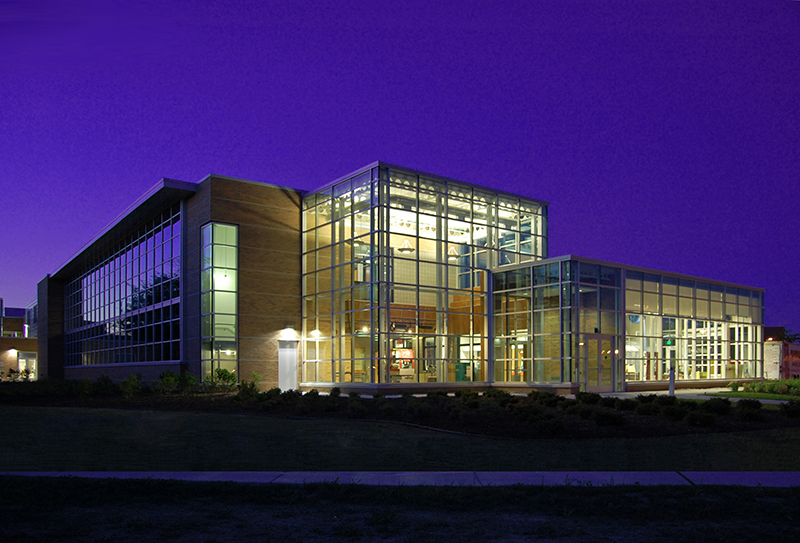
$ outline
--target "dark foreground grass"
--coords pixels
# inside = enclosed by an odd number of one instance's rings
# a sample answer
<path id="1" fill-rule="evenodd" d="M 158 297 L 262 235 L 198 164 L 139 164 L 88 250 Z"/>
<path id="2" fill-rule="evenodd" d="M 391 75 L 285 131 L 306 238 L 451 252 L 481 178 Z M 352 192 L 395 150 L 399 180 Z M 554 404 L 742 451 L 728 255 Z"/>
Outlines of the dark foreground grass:
<path id="1" fill-rule="evenodd" d="M 306 471 L 350 470 L 355 471 L 589 471 L 593 470 L 612 471 L 790 471 L 800 469 L 800 428 L 788 428 L 759 431 L 618 439 L 506 439 L 441 432 L 382 421 L 323 419 L 301 419 L 251 414 L 80 408 L 1 406 L 0 417 L 3 422 L 0 443 L 0 466 L 9 471 Z"/>
<path id="2" fill-rule="evenodd" d="M 749 541 L 799 541 L 800 488 L 781 488 L 637 486 L 575 487 L 377 487 L 329 484 L 287 485 L 261 485 L 144 480 L 0 477 L 0 522 L 4 540 L 22 543 L 36 541 L 172 541 L 176 542 L 261 541 L 521 541 L 543 539 L 550 541 L 701 541 L 708 542 Z"/>

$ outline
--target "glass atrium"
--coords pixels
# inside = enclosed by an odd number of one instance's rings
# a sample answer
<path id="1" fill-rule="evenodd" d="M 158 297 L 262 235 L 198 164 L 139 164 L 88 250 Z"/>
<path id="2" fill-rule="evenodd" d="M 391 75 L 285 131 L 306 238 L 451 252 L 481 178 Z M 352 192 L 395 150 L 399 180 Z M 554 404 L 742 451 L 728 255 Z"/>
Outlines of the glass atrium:
<path id="1" fill-rule="evenodd" d="M 495 273 L 493 278 L 494 342 L 494 378 L 496 382 L 545 383 L 579 383 L 584 389 L 599 391 L 623 390 L 623 383 L 669 380 L 670 369 L 674 369 L 676 380 L 753 378 L 762 376 L 763 291 L 686 276 L 659 273 L 586 259 L 563 257 L 551 261 Z"/>
<path id="2" fill-rule="evenodd" d="M 303 203 L 303 356 L 302 379 L 303 383 L 430 383 L 487 381 L 491 329 L 489 299 L 490 268 L 540 260 L 547 256 L 547 203 L 379 163 L 306 196 Z"/>

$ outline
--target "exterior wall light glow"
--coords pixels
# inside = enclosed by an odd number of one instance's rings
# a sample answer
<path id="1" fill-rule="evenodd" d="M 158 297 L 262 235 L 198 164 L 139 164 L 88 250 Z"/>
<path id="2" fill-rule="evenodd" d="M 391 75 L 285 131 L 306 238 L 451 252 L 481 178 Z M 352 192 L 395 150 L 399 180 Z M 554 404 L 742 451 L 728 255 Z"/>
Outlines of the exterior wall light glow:
<path id="1" fill-rule="evenodd" d="M 297 334 L 294 329 L 291 325 L 287 325 L 280 333 L 280 339 L 289 341 L 297 339 Z"/>
<path id="2" fill-rule="evenodd" d="M 318 338 L 321 336 L 321 332 L 317 329 L 313 330 L 312 330 L 309 335 L 313 338 Z"/>

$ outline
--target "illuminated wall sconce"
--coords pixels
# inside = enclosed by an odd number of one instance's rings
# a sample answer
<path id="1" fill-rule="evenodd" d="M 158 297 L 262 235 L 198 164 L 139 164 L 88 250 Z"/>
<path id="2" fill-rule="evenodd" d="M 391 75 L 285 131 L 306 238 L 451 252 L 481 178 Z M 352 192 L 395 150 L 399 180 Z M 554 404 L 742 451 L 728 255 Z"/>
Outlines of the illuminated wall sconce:
<path id="1" fill-rule="evenodd" d="M 312 338 L 317 339 L 321 336 L 321 332 L 317 329 L 313 330 L 309 333 L 309 334 Z"/>
<path id="2" fill-rule="evenodd" d="M 448 260 L 453 261 L 457 260 L 458 256 L 459 256 L 455 246 L 450 246 L 447 253 L 448 257 Z"/>
<path id="3" fill-rule="evenodd" d="M 297 334 L 294 329 L 291 325 L 287 325 L 280 333 L 280 339 L 289 341 L 297 339 Z"/>
<path id="4" fill-rule="evenodd" d="M 404 254 L 410 254 L 414 252 L 415 250 L 414 248 L 406 238 L 397 250 L 401 253 Z"/>

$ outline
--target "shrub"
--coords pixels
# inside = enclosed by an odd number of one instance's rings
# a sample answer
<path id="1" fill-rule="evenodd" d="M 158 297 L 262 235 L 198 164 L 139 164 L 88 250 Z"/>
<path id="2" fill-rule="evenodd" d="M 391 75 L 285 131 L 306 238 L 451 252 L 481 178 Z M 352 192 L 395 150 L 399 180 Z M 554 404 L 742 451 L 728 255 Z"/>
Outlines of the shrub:
<path id="1" fill-rule="evenodd" d="M 153 390 L 159 395 L 166 395 L 172 393 L 178 384 L 179 376 L 175 373 L 169 370 L 164 370 L 159 376 L 159 380 L 153 381 L 152 386 Z"/>
<path id="2" fill-rule="evenodd" d="M 393 402 L 387 402 L 379 405 L 378 409 L 381 415 L 382 416 L 388 418 L 394 418 L 396 414 L 397 410 Z"/>
<path id="3" fill-rule="evenodd" d="M 628 398 L 617 398 L 615 402 L 615 408 L 622 411 L 634 411 L 639 404 L 639 403 L 636 399 Z"/>
<path id="4" fill-rule="evenodd" d="M 598 403 L 602 407 L 616 409 L 616 405 L 618 399 L 613 397 L 602 397 Z"/>
<path id="5" fill-rule="evenodd" d="M 348 393 L 348 397 L 352 399 L 356 399 L 360 398 L 361 394 L 356 391 L 351 391 Z"/>
<path id="6" fill-rule="evenodd" d="M 507 405 L 512 401 L 513 397 L 510 393 L 502 390 L 496 389 L 490 389 L 483 393 L 486 398 L 490 398 L 499 405 L 503 407 Z"/>
<path id="7" fill-rule="evenodd" d="M 100 396 L 115 396 L 121 393 L 119 386 L 115 384 L 109 376 L 102 374 L 96 379 L 95 386 L 95 393 Z"/>
<path id="8" fill-rule="evenodd" d="M 665 395 L 654 395 L 652 403 L 659 406 L 673 406 L 677 404 L 677 397 L 673 396 Z"/>
<path id="9" fill-rule="evenodd" d="M 623 414 L 616 411 L 605 409 L 596 409 L 593 414 L 592 417 L 598 426 L 621 426 L 625 424 L 625 418 Z"/>
<path id="10" fill-rule="evenodd" d="M 762 403 L 757 399 L 748 398 L 744 398 L 736 401 L 737 410 L 751 410 L 756 411 L 762 409 Z"/>
<path id="11" fill-rule="evenodd" d="M 334 387 L 330 390 L 329 394 L 331 398 L 337 398 L 341 396 L 341 389 L 338 387 Z"/>
<path id="12" fill-rule="evenodd" d="M 654 416 L 660 414 L 660 410 L 658 406 L 657 406 L 652 403 L 640 403 L 635 409 L 635 414 L 639 415 L 650 416 Z"/>
<path id="13" fill-rule="evenodd" d="M 296 403 L 302 396 L 302 391 L 292 389 L 281 392 L 280 396 L 280 400 L 282 404 L 292 405 Z"/>
<path id="14" fill-rule="evenodd" d="M 716 421 L 716 416 L 711 412 L 705 412 L 697 410 L 693 410 L 688 412 L 682 421 L 690 426 L 698 426 L 707 427 L 714 426 Z"/>
<path id="15" fill-rule="evenodd" d="M 583 419 L 589 419 L 594 413 L 595 409 L 592 404 L 588 404 L 578 403 L 567 408 L 564 412 L 570 415 L 576 415 Z"/>
<path id="16" fill-rule="evenodd" d="M 95 384 L 89 379 L 83 379 L 77 382 L 77 387 L 78 395 L 82 397 L 90 396 L 95 394 Z"/>
<path id="17" fill-rule="evenodd" d="M 740 388 L 740 384 L 736 382 L 732 382 L 728 384 L 727 387 L 731 389 L 732 392 L 738 392 L 739 388 Z"/>
<path id="18" fill-rule="evenodd" d="M 565 398 L 550 391 L 531 391 L 527 396 L 544 407 L 556 407 L 561 401 L 565 400 Z"/>
<path id="19" fill-rule="evenodd" d="M 213 381 L 218 385 L 224 388 L 231 388 L 236 385 L 237 378 L 235 373 L 223 368 L 217 368 L 214 372 L 214 376 Z"/>
<path id="20" fill-rule="evenodd" d="M 178 377 L 177 387 L 180 394 L 187 394 L 195 392 L 197 390 L 198 384 L 197 378 L 191 373 L 187 372 L 182 372 Z"/>
<path id="21" fill-rule="evenodd" d="M 685 418 L 689 411 L 685 408 L 680 406 L 674 405 L 666 405 L 661 407 L 661 415 L 671 420 L 675 421 L 679 421 Z"/>
<path id="22" fill-rule="evenodd" d="M 142 387 L 141 377 L 140 374 L 131 374 L 121 381 L 120 387 L 125 398 L 130 399 L 141 393 Z"/>
<path id="23" fill-rule="evenodd" d="M 309 398 L 318 398 L 320 395 L 317 389 L 312 389 L 310 390 L 304 394 L 304 397 Z"/>
<path id="24" fill-rule="evenodd" d="M 636 396 L 637 401 L 642 404 L 648 404 L 653 403 L 657 395 L 653 394 L 646 395 L 640 394 Z"/>
<path id="25" fill-rule="evenodd" d="M 259 399 L 259 390 L 256 380 L 250 381 L 245 380 L 240 383 L 237 395 L 235 399 L 239 401 L 246 402 L 255 401 Z"/>
<path id="26" fill-rule="evenodd" d="M 513 406 L 511 413 L 517 419 L 530 422 L 534 422 L 544 420 L 546 411 L 541 406 L 536 403 L 525 403 Z"/>
<path id="27" fill-rule="evenodd" d="M 713 398 L 700 403 L 700 409 L 708 413 L 712 413 L 716 415 L 726 415 L 730 413 L 731 407 L 731 401 L 727 398 Z"/>
<path id="28" fill-rule="evenodd" d="M 347 412 L 348 416 L 353 417 L 360 417 L 364 416 L 368 413 L 368 409 L 360 399 L 354 398 L 348 402 Z"/>
<path id="29" fill-rule="evenodd" d="M 582 403 L 591 405 L 599 403 L 602 398 L 600 394 L 592 392 L 577 392 L 575 395 L 577 400 Z"/>
<path id="30" fill-rule="evenodd" d="M 762 411 L 754 409 L 744 408 L 746 409 L 736 409 L 735 415 L 738 420 L 747 421 L 762 421 L 765 417 Z"/>
<path id="31" fill-rule="evenodd" d="M 456 396 L 462 404 L 471 409 L 475 409 L 479 407 L 480 403 L 480 397 L 477 392 L 469 390 L 462 390 L 460 395 L 456 391 Z"/>
<path id="32" fill-rule="evenodd" d="M 800 400 L 789 400 L 788 402 L 781 404 L 780 408 L 781 412 L 784 416 L 795 418 L 800 417 Z"/>

